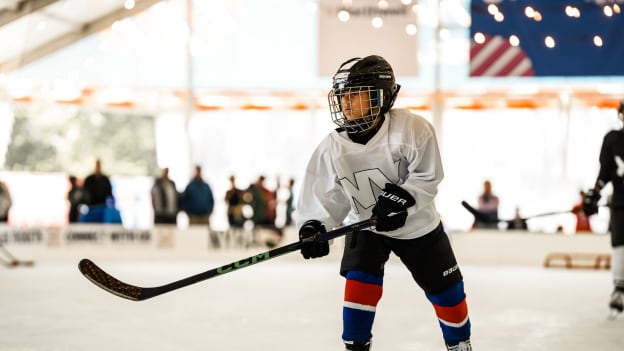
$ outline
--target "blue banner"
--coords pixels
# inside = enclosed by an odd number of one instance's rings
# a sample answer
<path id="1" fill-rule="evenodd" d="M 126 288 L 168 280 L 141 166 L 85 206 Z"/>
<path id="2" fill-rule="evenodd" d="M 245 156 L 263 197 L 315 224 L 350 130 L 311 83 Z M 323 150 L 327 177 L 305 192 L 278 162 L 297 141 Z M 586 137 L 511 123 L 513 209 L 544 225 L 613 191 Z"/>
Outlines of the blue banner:
<path id="1" fill-rule="evenodd" d="M 537 1 L 529 0 L 499 1 L 471 0 L 471 12 L 472 22 L 470 30 L 471 47 L 470 56 L 470 75 L 474 77 L 547 76 L 624 76 L 624 1 L 572 0 L 549 0 Z"/>

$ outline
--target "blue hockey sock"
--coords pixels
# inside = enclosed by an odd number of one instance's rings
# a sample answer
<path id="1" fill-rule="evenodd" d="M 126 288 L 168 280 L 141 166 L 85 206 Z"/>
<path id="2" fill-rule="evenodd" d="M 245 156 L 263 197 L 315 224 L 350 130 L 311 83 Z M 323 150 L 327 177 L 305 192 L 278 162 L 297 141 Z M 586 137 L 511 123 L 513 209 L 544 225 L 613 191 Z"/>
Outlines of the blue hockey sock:
<path id="1" fill-rule="evenodd" d="M 428 300 L 432 303 L 440 325 L 445 342 L 450 345 L 453 345 L 470 338 L 470 327 L 471 327 L 463 284 L 463 282 L 460 282 L 450 288 L 438 294 L 427 295 Z"/>
<path id="2" fill-rule="evenodd" d="M 372 327 L 375 315 L 377 305 L 382 295 L 383 278 L 378 276 L 359 271 L 348 271 L 346 277 L 343 312 L 343 333 L 342 338 L 346 341 L 366 341 L 372 339 Z"/>

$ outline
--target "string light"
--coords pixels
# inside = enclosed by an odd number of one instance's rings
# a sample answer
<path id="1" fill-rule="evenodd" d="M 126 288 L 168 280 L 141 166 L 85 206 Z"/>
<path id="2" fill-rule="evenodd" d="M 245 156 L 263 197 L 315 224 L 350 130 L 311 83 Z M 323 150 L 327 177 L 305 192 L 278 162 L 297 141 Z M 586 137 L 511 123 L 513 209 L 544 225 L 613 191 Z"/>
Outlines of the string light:
<path id="1" fill-rule="evenodd" d="M 580 18 L 581 14 L 579 9 L 577 7 L 568 5 L 567 7 L 566 5 L 565 11 L 566 15 L 573 18 Z"/>
<path id="2" fill-rule="evenodd" d="M 484 43 L 486 38 L 484 34 L 479 32 L 477 33 L 475 33 L 474 37 L 473 35 L 473 40 L 478 44 L 482 44 Z"/>
<path id="3" fill-rule="evenodd" d="M 515 35 L 512 35 L 509 37 L 509 41 L 510 45 L 518 47 L 520 43 L 520 41 L 519 37 Z"/>
<path id="4" fill-rule="evenodd" d="M 497 5 L 491 2 L 487 7 L 488 13 L 493 16 L 494 20 L 498 22 L 504 22 L 504 16 Z M 608 17 L 611 17 L 621 12 L 621 7 L 616 2 L 611 5 L 606 5 L 602 6 L 603 14 Z M 526 6 L 524 9 L 525 16 L 539 22 L 543 19 L 542 14 L 537 10 L 531 6 Z M 567 17 L 574 18 L 581 18 L 581 11 L 579 7 L 570 5 L 567 5 L 564 10 Z M 549 48 L 554 48 L 556 45 L 556 41 L 554 37 L 549 35 L 544 38 L 544 44 Z M 520 46 L 520 38 L 514 34 L 509 36 L 509 43 L 513 46 Z M 473 41 L 478 44 L 481 44 L 485 42 L 485 36 L 481 33 L 476 33 L 473 37 Z M 595 35 L 592 40 L 595 46 L 602 47 L 604 43 L 602 37 Z"/>
<path id="5" fill-rule="evenodd" d="M 134 8 L 135 6 L 135 1 L 133 0 L 126 0 L 124 3 L 124 8 L 128 10 L 130 10 Z"/>
<path id="6" fill-rule="evenodd" d="M 406 34 L 412 36 L 418 32 L 417 26 L 413 24 L 409 17 L 414 16 L 409 12 L 414 12 L 417 16 L 422 8 L 417 4 L 413 4 L 413 0 L 401 0 L 399 5 L 391 4 L 389 0 L 376 0 L 376 6 L 360 6 L 353 7 L 353 0 L 341 0 L 342 6 L 335 14 L 340 22 L 348 22 L 353 17 L 358 19 L 362 17 L 369 17 L 371 26 L 376 29 L 382 28 L 384 25 L 385 16 L 400 16 L 407 17 L 408 23 L 404 28 Z"/>
<path id="7" fill-rule="evenodd" d="M 310 13 L 314 13 L 318 11 L 318 5 L 316 2 L 310 1 L 306 3 L 306 10 Z"/>
<path id="8" fill-rule="evenodd" d="M 381 28 L 383 25 L 383 19 L 380 17 L 374 17 L 371 22 L 373 27 L 376 28 Z"/>
<path id="9" fill-rule="evenodd" d="M 488 13 L 494 16 L 495 15 L 500 12 L 498 8 L 495 4 L 489 4 L 488 7 Z"/>
<path id="10" fill-rule="evenodd" d="M 345 22 L 349 21 L 350 17 L 350 16 L 349 12 L 345 10 L 342 10 L 338 12 L 338 18 L 341 22 Z"/>
<path id="11" fill-rule="evenodd" d="M 613 10 L 609 5 L 605 5 L 603 8 L 603 12 L 605 16 L 610 17 L 614 16 L 613 15 Z"/>

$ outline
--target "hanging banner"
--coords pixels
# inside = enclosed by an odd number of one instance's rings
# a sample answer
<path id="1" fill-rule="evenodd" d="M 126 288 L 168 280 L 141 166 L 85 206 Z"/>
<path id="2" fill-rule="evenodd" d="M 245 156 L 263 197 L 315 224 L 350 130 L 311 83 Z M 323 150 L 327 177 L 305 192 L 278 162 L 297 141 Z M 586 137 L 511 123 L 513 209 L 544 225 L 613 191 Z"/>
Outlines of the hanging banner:
<path id="1" fill-rule="evenodd" d="M 471 49 L 470 54 L 470 76 L 476 77 L 545 76 L 624 76 L 624 4 L 618 1 L 558 0 L 541 1 L 533 0 L 518 1 L 498 0 L 471 0 L 472 23 L 470 30 Z"/>
<path id="2" fill-rule="evenodd" d="M 416 15 L 412 10 L 412 5 L 404 5 L 397 1 L 381 2 L 377 0 L 363 0 L 353 1 L 346 7 L 341 0 L 319 0 L 319 76 L 333 76 L 340 64 L 354 57 L 364 57 L 370 55 L 379 55 L 383 57 L 389 62 L 397 76 L 416 76 L 418 72 L 417 49 L 418 45 L 416 31 Z"/>

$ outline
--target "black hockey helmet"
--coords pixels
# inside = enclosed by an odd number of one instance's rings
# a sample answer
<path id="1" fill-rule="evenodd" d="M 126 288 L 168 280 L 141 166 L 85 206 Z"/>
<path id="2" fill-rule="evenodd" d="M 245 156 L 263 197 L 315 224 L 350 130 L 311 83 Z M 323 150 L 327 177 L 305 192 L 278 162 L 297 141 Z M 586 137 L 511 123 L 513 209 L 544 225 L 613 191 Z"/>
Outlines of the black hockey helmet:
<path id="1" fill-rule="evenodd" d="M 396 99 L 400 86 L 395 83 L 395 76 L 392 67 L 382 56 L 373 55 L 362 58 L 356 57 L 343 62 L 333 77 L 332 88 L 328 95 L 329 103 L 332 119 L 335 123 L 349 132 L 358 132 L 370 129 L 378 117 L 389 111 Z M 347 120 L 342 111 L 341 100 L 343 95 L 355 91 L 362 92 L 368 92 L 371 108 L 368 114 L 355 120 Z"/>

